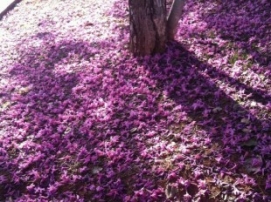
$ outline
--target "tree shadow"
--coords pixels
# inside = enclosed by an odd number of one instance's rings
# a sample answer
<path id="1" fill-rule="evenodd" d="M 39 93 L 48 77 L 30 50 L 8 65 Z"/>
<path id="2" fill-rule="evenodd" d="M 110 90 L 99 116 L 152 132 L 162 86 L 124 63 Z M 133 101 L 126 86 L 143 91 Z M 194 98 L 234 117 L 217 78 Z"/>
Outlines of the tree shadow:
<path id="1" fill-rule="evenodd" d="M 199 60 L 195 54 L 189 51 L 177 42 L 171 42 L 166 52 L 159 56 L 155 56 L 147 62 L 139 59 L 140 63 L 145 65 L 145 68 L 150 71 L 150 78 L 158 82 L 158 88 L 162 90 L 168 99 L 174 101 L 174 105 L 179 107 L 189 118 L 184 121 L 178 121 L 170 126 L 174 133 L 180 133 L 184 140 L 187 138 L 193 142 L 195 138 L 200 140 L 202 133 L 206 141 L 210 137 L 212 144 L 206 149 L 194 148 L 194 150 L 190 155 L 197 159 L 196 163 L 199 167 L 212 168 L 214 179 L 221 180 L 227 184 L 235 185 L 238 178 L 244 179 L 246 174 L 256 181 L 247 184 L 254 187 L 254 191 L 258 192 L 259 196 L 256 194 L 254 199 L 265 200 L 270 200 L 263 197 L 270 195 L 270 190 L 263 191 L 265 188 L 265 178 L 270 174 L 270 163 L 271 157 L 269 151 L 270 144 L 271 122 L 270 117 L 260 118 L 257 110 L 253 110 L 253 106 L 244 106 L 239 103 L 243 100 L 234 100 L 234 93 L 226 88 L 222 89 L 219 84 L 227 84 L 235 89 L 244 91 L 243 97 L 244 101 L 253 100 L 260 103 L 265 104 L 271 99 L 267 92 L 257 90 L 247 86 L 218 69 L 210 65 Z M 228 173 L 231 177 L 231 181 L 227 181 L 226 179 L 218 175 Z M 214 184 L 209 183 L 210 190 L 215 189 Z M 245 183 L 236 184 L 245 187 Z M 254 162 L 258 159 L 258 164 Z"/>
<path id="2" fill-rule="evenodd" d="M 35 47 L 31 46 L 34 40 L 30 39 L 29 49 L 18 47 L 19 53 L 19 58 L 12 67 L 7 78 L 8 82 L 6 87 L 0 91 L 5 92 L 1 98 L 1 103 L 10 103 L 6 110 L 1 111 L 1 129 L 5 129 L 4 134 L 5 138 L 1 137 L 1 142 L 5 156 L 1 156 L 5 159 L 4 165 L 1 167 L 0 172 L 3 179 L 1 182 L 1 200 L 5 200 L 7 196 L 19 197 L 23 192 L 27 192 L 27 187 L 30 183 L 29 178 L 33 180 L 32 182 L 41 183 L 41 190 L 46 186 L 48 179 L 41 180 L 42 174 L 52 171 L 45 169 L 52 165 L 52 159 L 45 156 L 49 153 L 56 154 L 55 148 L 59 148 L 59 140 L 54 132 L 58 131 L 59 121 L 58 117 L 64 110 L 63 105 L 72 93 L 72 89 L 79 81 L 77 73 L 63 71 L 55 73 L 56 63 L 65 58 L 62 48 L 51 50 L 53 48 L 45 45 L 42 41 L 42 46 Z M 46 36 L 51 33 L 41 33 L 37 35 L 38 38 Z M 56 55 L 53 60 L 49 60 L 54 51 Z M 39 149 L 34 146 L 40 144 L 44 145 Z M 26 41 L 22 42 L 26 45 Z"/>
<path id="3" fill-rule="evenodd" d="M 152 165 L 148 160 L 153 158 L 147 152 L 148 147 L 143 141 L 149 138 L 143 134 L 149 134 L 157 122 L 151 115 L 157 111 L 157 104 L 146 83 L 138 89 L 137 83 L 140 72 L 135 73 L 124 65 L 125 58 L 120 59 L 120 64 L 116 65 L 109 60 L 103 63 L 100 56 L 96 54 L 102 45 L 110 49 L 110 44 L 106 42 L 97 42 L 89 43 L 81 41 L 67 40 L 55 42 L 54 36 L 49 33 L 39 33 L 18 45 L 19 57 L 9 72 L 9 84 L 6 89 L 1 89 L 4 98 L 11 103 L 8 109 L 1 113 L 1 129 L 6 129 L 4 138 L 0 140 L 4 150 L 0 153 L 4 162 L 0 170 L 1 182 L 0 191 L 2 196 L 1 200 L 5 200 L 9 197 L 25 201 L 43 198 L 54 200 L 61 200 L 78 201 L 78 197 L 83 200 L 112 201 L 119 201 L 144 200 L 145 195 L 150 194 L 141 187 L 152 189 L 158 188 L 156 182 L 158 177 L 151 173 Z M 146 111 L 142 115 L 140 107 L 144 107 Z M 161 198 L 154 194 L 153 198 Z"/>
<path id="4" fill-rule="evenodd" d="M 244 175 L 248 173 L 257 183 L 253 189 L 260 194 L 254 196 L 253 200 L 259 199 L 270 192 L 264 191 L 265 178 L 270 172 L 270 156 L 269 147 L 270 119 L 258 118 L 257 111 L 250 111 L 233 99 L 234 93 L 230 95 L 219 87 L 218 80 L 222 81 L 239 90 L 244 90 L 244 99 L 250 99 L 265 105 L 270 97 L 267 93 L 247 86 L 214 67 L 203 62 L 176 42 L 171 44 L 166 53 L 140 65 L 142 61 L 130 60 L 121 55 L 115 56 L 121 58 L 116 66 L 112 60 L 101 63 L 101 57 L 96 54 L 101 46 L 107 50 L 112 44 L 103 41 L 91 43 L 71 39 L 55 43 L 53 34 L 43 32 L 33 37 L 43 41 L 41 46 L 35 47 L 31 45 L 21 53 L 20 61 L 10 71 L 11 79 L 19 88 L 2 89 L 5 97 L 13 102 L 8 111 L 3 112 L 3 118 L 17 120 L 9 123 L 12 128 L 5 132 L 9 148 L 16 148 L 11 151 L 6 147 L 6 155 L 3 159 L 6 163 L 1 171 L 6 173 L 9 184 L 1 190 L 4 195 L 18 197 L 24 194 L 22 200 L 26 201 L 32 199 L 47 197 L 51 200 L 78 200 L 77 196 L 83 200 L 112 201 L 146 201 L 146 197 L 151 201 L 181 200 L 185 192 L 184 184 L 179 185 L 176 193 L 173 188 L 165 188 L 169 184 L 175 183 L 180 176 L 193 182 L 188 187 L 189 194 L 195 196 L 198 189 L 193 170 L 203 166 L 204 175 L 199 178 L 204 179 L 208 175 L 217 182 L 208 182 L 209 189 L 214 192 L 213 188 L 220 179 L 223 183 L 217 190 L 222 198 L 223 191 L 232 191 L 230 187 L 223 189 L 224 183 L 228 185 L 247 179 Z M 179 145 L 192 147 L 180 151 L 173 151 L 169 156 L 165 151 L 177 149 Z M 247 181 L 238 185 L 242 188 L 253 185 L 253 181 Z M 115 17 L 124 17 L 116 9 Z M 172 198 L 166 199 L 166 192 L 171 192 Z M 84 60 L 84 65 L 80 66 L 78 62 Z M 176 143 L 171 148 L 170 142 Z M 202 200 L 209 200 L 207 195 Z M 14 133 L 19 134 L 12 139 Z M 184 169 L 180 163 L 186 164 Z"/>
<path id="5" fill-rule="evenodd" d="M 204 11 L 201 16 L 202 20 L 207 23 L 207 29 L 211 30 L 215 30 L 220 37 L 221 38 L 232 42 L 232 49 L 242 49 L 243 55 L 245 58 L 250 60 L 254 63 L 257 63 L 261 66 L 270 66 L 271 51 L 271 47 L 270 40 L 271 42 L 270 22 L 271 16 L 270 12 L 271 8 L 271 4 L 270 1 L 263 1 L 259 2 L 251 1 L 226 1 L 201 1 L 201 3 L 214 3 L 215 5 L 209 10 Z M 189 13 L 189 7 L 188 10 Z"/>

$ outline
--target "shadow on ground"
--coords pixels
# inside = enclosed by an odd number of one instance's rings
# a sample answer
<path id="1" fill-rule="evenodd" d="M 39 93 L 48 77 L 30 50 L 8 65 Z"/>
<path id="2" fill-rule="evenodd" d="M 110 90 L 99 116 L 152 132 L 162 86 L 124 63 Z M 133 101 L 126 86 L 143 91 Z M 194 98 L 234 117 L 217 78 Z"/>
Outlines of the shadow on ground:
<path id="1" fill-rule="evenodd" d="M 258 111 L 250 111 L 233 98 L 233 92 L 224 92 L 216 82 L 222 81 L 238 90 L 244 90 L 244 99 L 253 100 L 264 105 L 270 97 L 265 91 L 259 91 L 243 84 L 215 67 L 203 62 L 177 42 L 170 43 L 166 52 L 159 56 L 154 56 L 148 60 L 134 59 L 120 55 L 101 61 L 103 57 L 99 55 L 99 47 L 109 47 L 113 44 L 105 42 L 90 43 L 82 41 L 67 40 L 54 43 L 54 36 L 49 33 L 40 33 L 33 37 L 42 41 L 41 46 L 35 47 L 31 45 L 26 49 L 18 46 L 21 56 L 10 72 L 10 83 L 2 90 L 1 99 L 10 102 L 8 109 L 1 112 L 1 129 L 6 131 L 0 143 L 3 147 L 0 154 L 2 161 L 0 170 L 1 178 L 0 192 L 3 200 L 12 197 L 25 201 L 40 198 L 55 200 L 140 201 L 162 201 L 183 200 L 186 193 L 206 201 L 219 201 L 227 193 L 234 192 L 239 197 L 238 190 L 254 190 L 253 200 L 270 200 L 264 195 L 270 195 L 270 190 L 264 191 L 266 178 L 270 173 L 270 118 L 258 118 Z M 207 189 L 199 186 L 198 180 L 205 180 L 211 193 L 197 195 L 200 190 Z M 200 169 L 202 173 L 196 177 L 194 171 Z M 116 66 L 113 60 L 117 57 L 119 61 Z M 181 144 L 185 149 L 179 150 Z"/>

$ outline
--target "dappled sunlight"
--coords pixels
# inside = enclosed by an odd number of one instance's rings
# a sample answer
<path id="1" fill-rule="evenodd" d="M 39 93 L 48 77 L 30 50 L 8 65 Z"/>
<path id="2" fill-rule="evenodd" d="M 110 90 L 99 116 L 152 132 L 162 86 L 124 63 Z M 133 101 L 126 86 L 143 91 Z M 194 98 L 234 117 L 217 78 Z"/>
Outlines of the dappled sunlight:
<path id="1" fill-rule="evenodd" d="M 244 23 L 240 18 L 227 22 L 228 32 L 222 22 L 227 16 L 223 9 L 227 9 L 236 4 L 232 1 L 227 5 L 219 1 L 208 0 L 200 1 L 188 1 L 181 21 L 176 40 L 168 43 L 165 53 L 143 57 L 133 57 L 128 51 L 129 33 L 127 2 L 119 0 L 102 2 L 98 1 L 40 1 L 28 0 L 22 2 L 17 8 L 8 14 L 6 20 L 0 22 L 0 33 L 4 33 L 4 38 L 0 38 L 0 91 L 0 200 L 33 201 L 38 199 L 49 201 L 197 201 L 269 201 L 271 182 L 271 148 L 270 127 L 271 123 L 270 64 L 262 53 L 270 53 L 270 46 L 259 41 L 268 39 L 269 35 L 262 32 L 270 27 L 265 23 L 261 24 L 262 35 L 258 36 L 258 32 L 249 33 L 249 29 L 253 30 L 252 22 L 248 22 L 246 33 L 250 38 L 242 42 L 241 32 L 235 24 Z M 246 15 L 255 7 L 260 11 L 269 6 L 269 2 L 263 1 L 257 5 L 248 1 L 241 1 L 242 7 L 251 9 L 241 11 L 249 18 L 271 19 L 265 12 L 252 12 L 251 16 Z M 250 40 L 255 40 L 255 52 L 247 48 Z"/>

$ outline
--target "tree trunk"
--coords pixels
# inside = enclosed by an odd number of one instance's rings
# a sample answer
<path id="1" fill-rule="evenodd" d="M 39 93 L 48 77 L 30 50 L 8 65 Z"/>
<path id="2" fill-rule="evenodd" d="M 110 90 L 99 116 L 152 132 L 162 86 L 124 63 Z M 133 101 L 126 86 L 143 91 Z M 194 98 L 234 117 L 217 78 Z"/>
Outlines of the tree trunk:
<path id="1" fill-rule="evenodd" d="M 174 2 L 173 2 L 168 16 L 167 23 L 167 35 L 169 40 L 174 40 L 174 37 L 177 31 L 178 23 L 180 19 L 183 12 L 183 8 L 185 4 L 185 0 L 174 0 Z"/>
<path id="2" fill-rule="evenodd" d="M 129 0 L 130 24 L 130 46 L 131 50 L 134 55 L 148 55 L 164 51 L 167 38 L 166 34 L 166 0 Z"/>

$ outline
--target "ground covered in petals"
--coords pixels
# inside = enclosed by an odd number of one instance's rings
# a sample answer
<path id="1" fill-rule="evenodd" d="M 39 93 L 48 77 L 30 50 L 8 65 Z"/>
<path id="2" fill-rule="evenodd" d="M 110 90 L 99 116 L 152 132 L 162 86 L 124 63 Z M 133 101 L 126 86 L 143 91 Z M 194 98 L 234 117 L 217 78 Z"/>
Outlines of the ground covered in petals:
<path id="1" fill-rule="evenodd" d="M 135 58 L 128 51 L 129 29 L 127 2 L 120 0 L 97 1 L 71 0 L 24 0 L 0 22 L 0 201 L 104 201 L 108 202 L 131 201 L 214 201 L 271 201 L 271 61 L 271 3 L 267 0 L 229 0 L 225 1 L 213 0 L 187 1 L 184 14 L 179 26 L 176 41 L 168 43 L 165 53 L 151 57 Z"/>

